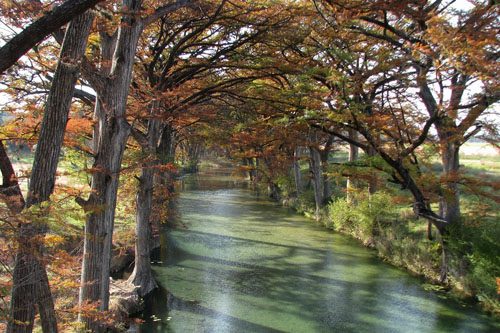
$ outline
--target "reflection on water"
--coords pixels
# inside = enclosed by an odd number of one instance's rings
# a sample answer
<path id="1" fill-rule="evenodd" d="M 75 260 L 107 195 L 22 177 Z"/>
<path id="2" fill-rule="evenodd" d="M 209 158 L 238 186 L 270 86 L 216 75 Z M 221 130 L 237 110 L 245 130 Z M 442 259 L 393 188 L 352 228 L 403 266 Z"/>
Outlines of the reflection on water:
<path id="1" fill-rule="evenodd" d="M 167 244 L 163 250 L 162 264 L 155 267 L 155 273 L 162 288 L 148 300 L 144 317 L 146 321 L 139 329 L 140 333 L 159 332 L 480 332 L 499 332 L 500 325 L 474 309 L 447 299 L 443 296 L 423 289 L 419 280 L 378 260 L 372 252 L 343 236 L 331 233 L 292 212 L 256 195 L 241 181 L 221 175 L 197 175 L 183 179 L 180 185 L 182 191 L 177 201 L 177 212 L 173 229 L 165 230 L 164 237 Z"/>

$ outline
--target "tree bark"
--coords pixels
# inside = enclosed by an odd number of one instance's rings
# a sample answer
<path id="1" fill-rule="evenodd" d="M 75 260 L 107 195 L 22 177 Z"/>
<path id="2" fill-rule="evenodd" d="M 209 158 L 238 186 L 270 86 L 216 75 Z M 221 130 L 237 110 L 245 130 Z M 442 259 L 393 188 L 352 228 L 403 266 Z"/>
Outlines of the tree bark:
<path id="1" fill-rule="evenodd" d="M 459 168 L 459 151 L 460 145 L 447 135 L 440 134 L 448 138 L 441 138 L 441 156 L 444 181 L 441 192 L 440 207 L 441 216 L 449 223 L 459 223 L 461 218 L 460 201 L 460 193 L 458 184 Z"/>
<path id="2" fill-rule="evenodd" d="M 320 154 L 317 148 L 310 146 L 309 149 L 310 154 L 309 163 L 313 187 L 315 202 L 315 216 L 318 220 L 320 216 L 320 211 L 324 201 L 323 192 L 323 181 L 321 165 L 321 159 Z"/>
<path id="3" fill-rule="evenodd" d="M 347 177 L 346 194 L 346 198 L 347 202 L 352 203 L 354 203 L 354 194 L 356 190 L 356 183 L 352 176 Z M 350 163 L 354 162 L 358 159 L 359 153 L 359 147 L 353 144 L 349 144 L 349 149 L 348 162 Z M 349 129 L 349 138 L 354 141 L 358 141 L 358 135 L 356 131 L 352 129 Z"/>
<path id="4" fill-rule="evenodd" d="M 80 59 L 84 54 L 93 18 L 93 14 L 89 12 L 76 17 L 70 24 L 66 32 L 53 81 L 49 94 L 41 127 L 40 137 L 38 141 L 31 175 L 27 201 L 27 207 L 49 200 L 54 188 L 57 167 L 75 84 L 78 77 Z M 43 239 L 48 227 L 41 222 L 35 223 L 24 223 L 20 226 L 18 240 L 18 248 L 13 275 L 13 287 L 11 301 L 11 318 L 6 332 L 30 332 L 33 327 L 35 311 L 35 303 L 38 303 L 43 332 L 57 332 L 57 321 L 48 279 L 43 259 Z"/>
<path id="5" fill-rule="evenodd" d="M 30 25 L 0 48 L 0 74 L 16 63 L 19 58 L 26 53 L 33 47 L 44 39 L 50 34 L 54 32 L 77 16 L 83 13 L 104 0 L 68 0 L 56 7 Z"/>
<path id="6" fill-rule="evenodd" d="M 154 175 L 157 169 L 158 161 L 157 157 L 155 153 L 160 132 L 160 123 L 158 119 L 151 118 L 148 122 L 148 131 L 146 135 L 139 134 L 141 138 L 140 142 L 145 159 L 143 163 L 136 196 L 136 229 L 135 258 L 134 269 L 128 281 L 138 287 L 138 293 L 142 297 L 154 290 L 157 286 L 152 274 L 151 263 L 151 249 L 150 245 L 152 240 L 151 215 L 153 199 Z M 153 102 L 151 106 L 152 113 L 156 111 L 156 102 Z"/>
<path id="7" fill-rule="evenodd" d="M 159 160 L 161 164 L 174 163 L 175 159 L 176 146 L 176 132 L 171 124 L 168 123 L 163 126 L 161 135 L 159 143 L 156 151 Z M 159 179 L 160 185 L 165 187 L 169 193 L 172 193 L 174 189 L 173 186 L 173 177 L 170 171 L 167 170 L 159 173 Z"/>
<path id="8" fill-rule="evenodd" d="M 79 301 L 80 306 L 88 302 L 99 302 L 99 308 L 104 311 L 108 309 L 109 301 L 109 285 L 112 238 L 117 194 L 121 164 L 126 143 L 130 130 L 130 125 L 125 121 L 126 111 L 126 105 L 132 74 L 133 62 L 138 41 L 143 28 L 143 23 L 138 17 L 142 1 L 124 0 L 123 7 L 128 9 L 122 18 L 122 23 L 119 28 L 109 76 L 101 79 L 96 88 L 103 113 L 96 114 L 100 119 L 99 138 L 95 141 L 96 147 L 92 178 L 91 193 L 87 202 L 81 204 L 89 211 L 85 225 L 84 253 Z M 87 329 L 98 332 L 105 329 L 90 318 L 82 316 Z"/>
<path id="9" fill-rule="evenodd" d="M 157 287 L 155 280 L 153 277 L 150 261 L 151 249 L 150 245 L 152 240 L 151 216 L 154 180 L 154 163 L 144 163 L 139 180 L 138 190 L 136 196 L 136 229 L 135 258 L 134 269 L 128 281 L 138 287 L 138 292 L 141 297 L 145 296 Z"/>
<path id="10" fill-rule="evenodd" d="M 175 130 L 171 124 L 168 123 L 163 126 L 159 144 L 158 145 L 157 150 L 158 158 L 162 164 L 173 163 L 175 159 L 176 137 Z"/>
<path id="11" fill-rule="evenodd" d="M 298 147 L 294 149 L 293 166 L 293 170 L 295 186 L 297 197 L 302 193 L 302 177 L 300 169 L 299 158 L 300 160 L 299 151 L 299 147 Z"/>
<path id="12" fill-rule="evenodd" d="M 11 162 L 6 151 L 2 140 L 0 140 L 0 168 L 3 178 L 3 182 L 0 188 L 0 196 L 7 206 L 10 212 L 15 214 L 20 213 L 23 209 L 25 205 L 25 201 L 23 195 L 19 186 L 18 180 L 14 170 Z"/>
<path id="13" fill-rule="evenodd" d="M 112 61 L 113 53 L 116 47 L 117 37 L 116 32 L 110 36 L 105 32 L 100 32 L 100 52 L 101 62 L 100 71 L 101 75 L 109 75 L 111 70 L 111 65 Z M 100 99 L 96 97 L 96 102 L 94 106 L 94 111 L 93 118 L 94 124 L 93 128 L 92 145 L 92 149 L 95 154 L 98 150 L 99 145 L 100 135 L 104 126 L 106 117 L 106 111 Z"/>
<path id="14" fill-rule="evenodd" d="M 325 205 L 330 199 L 332 195 L 332 190 L 331 183 L 328 176 L 328 169 L 329 165 L 328 160 L 329 155 L 333 141 L 333 136 L 330 136 L 325 144 L 324 148 L 320 151 L 321 165 L 323 184 L 323 200 L 322 205 Z"/>

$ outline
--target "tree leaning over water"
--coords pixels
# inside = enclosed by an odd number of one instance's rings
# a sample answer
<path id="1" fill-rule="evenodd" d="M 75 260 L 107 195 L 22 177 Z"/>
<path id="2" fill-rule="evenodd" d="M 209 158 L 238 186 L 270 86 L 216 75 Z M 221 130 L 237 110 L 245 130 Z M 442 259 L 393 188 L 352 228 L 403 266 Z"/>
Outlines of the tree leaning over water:
<path id="1" fill-rule="evenodd" d="M 48 12 L 23 30 L 0 48 L 0 74 L 15 64 L 18 59 L 29 51 L 33 47 L 44 39 L 50 34 L 55 32 L 71 20 L 104 0 L 67 0 L 67 1 Z"/>

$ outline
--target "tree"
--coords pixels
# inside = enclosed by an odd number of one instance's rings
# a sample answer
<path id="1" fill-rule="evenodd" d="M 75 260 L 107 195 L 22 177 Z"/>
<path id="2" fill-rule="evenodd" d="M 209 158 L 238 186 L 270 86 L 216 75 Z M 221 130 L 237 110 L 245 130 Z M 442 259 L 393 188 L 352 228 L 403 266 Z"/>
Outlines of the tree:
<path id="1" fill-rule="evenodd" d="M 19 58 L 44 39 L 49 35 L 57 30 L 77 16 L 91 8 L 104 0 L 69 0 L 56 7 L 41 17 L 24 29 L 0 48 L 0 74 L 16 63 Z"/>
<path id="2" fill-rule="evenodd" d="M 146 129 L 145 133 L 140 131 L 136 128 L 132 128 L 132 134 L 141 147 L 141 155 L 143 159 L 140 177 L 137 178 L 138 182 L 138 187 L 136 195 L 136 233 L 134 269 L 128 281 L 138 287 L 138 292 L 140 296 L 145 296 L 158 286 L 152 275 L 151 259 L 152 223 L 151 217 L 153 208 L 154 176 L 158 169 L 159 162 L 156 152 L 160 135 L 161 121 L 152 113 L 158 110 L 157 101 L 150 104 L 150 113 L 149 118 L 146 123 Z"/>
<path id="3" fill-rule="evenodd" d="M 438 134 L 440 150 L 443 168 L 440 207 L 440 214 L 447 224 L 460 223 L 460 191 L 459 152 L 460 146 L 481 130 L 481 117 L 488 108 L 499 100 L 496 63 L 499 55 L 494 51 L 496 42 L 495 19 L 498 15 L 498 7 L 490 1 L 479 2 L 469 11 L 458 11 L 450 7 L 451 3 L 439 0 L 418 2 L 384 1 L 367 2 L 351 5 L 344 1 L 325 1 L 333 12 L 340 12 L 347 7 L 351 13 L 346 25 L 350 29 L 390 46 L 411 64 L 416 73 L 413 77 L 413 83 L 430 118 L 436 118 L 434 125 Z M 445 19 L 446 14 L 455 17 L 457 21 Z"/>
<path id="4" fill-rule="evenodd" d="M 79 62 L 85 51 L 87 40 L 93 19 L 93 13 L 87 13 L 79 16 L 73 20 L 67 28 L 52 86 L 48 96 L 30 180 L 26 208 L 34 206 L 48 200 L 55 186 L 55 176 L 72 97 L 74 88 L 79 72 Z M 35 304 L 38 304 L 44 332 L 57 332 L 57 324 L 52 297 L 43 259 L 43 237 L 47 230 L 47 225 L 38 221 L 29 221 L 20 224 L 17 238 L 18 248 L 13 275 L 13 285 L 11 301 L 11 317 L 7 330 L 9 332 L 30 332 L 33 328 L 35 312 Z M 1 171 L 5 177 L 9 177 L 17 197 L 21 195 L 17 185 L 10 168 Z M 19 212 L 22 205 L 16 205 L 14 211 Z M 4 160 L 8 166 L 11 161 Z"/>
<path id="5" fill-rule="evenodd" d="M 126 118 L 127 99 L 132 75 L 134 59 L 138 42 L 144 27 L 161 17 L 191 3 L 191 1 L 181 0 L 157 8 L 152 14 L 141 18 L 142 1 L 124 0 L 121 7 L 126 9 L 121 18 L 121 22 L 115 33 L 110 36 L 101 35 L 102 60 L 103 64 L 101 71 L 97 70 L 87 60 L 84 74 L 97 93 L 97 99 L 95 115 L 96 123 L 94 134 L 94 153 L 95 159 L 92 170 L 91 194 L 86 201 L 78 197 L 78 203 L 88 212 L 85 227 L 84 253 L 79 301 L 80 305 L 97 302 L 101 310 L 107 310 L 109 302 L 109 283 L 112 240 L 116 202 L 120 171 L 124 150 L 131 129 Z M 91 318 L 85 317 L 83 319 L 87 328 L 97 331 L 104 329 Z M 111 67 L 105 65 L 110 59 Z"/>

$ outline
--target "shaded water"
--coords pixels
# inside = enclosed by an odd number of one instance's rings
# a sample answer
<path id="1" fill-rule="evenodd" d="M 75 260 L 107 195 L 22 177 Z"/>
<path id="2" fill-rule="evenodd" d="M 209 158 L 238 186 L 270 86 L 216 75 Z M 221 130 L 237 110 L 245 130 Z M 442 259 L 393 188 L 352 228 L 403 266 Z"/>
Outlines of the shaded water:
<path id="1" fill-rule="evenodd" d="M 199 175 L 185 179 L 182 192 L 177 201 L 175 227 L 164 232 L 164 240 L 168 245 L 162 249 L 162 262 L 154 268 L 157 279 L 164 289 L 157 292 L 147 301 L 147 310 L 144 314 L 145 323 L 139 328 L 139 332 L 335 332 L 500 332 L 500 324 L 474 309 L 445 298 L 445 296 L 424 289 L 419 280 L 378 260 L 372 252 L 347 237 L 329 232 L 293 212 L 276 205 L 227 177 Z"/>

